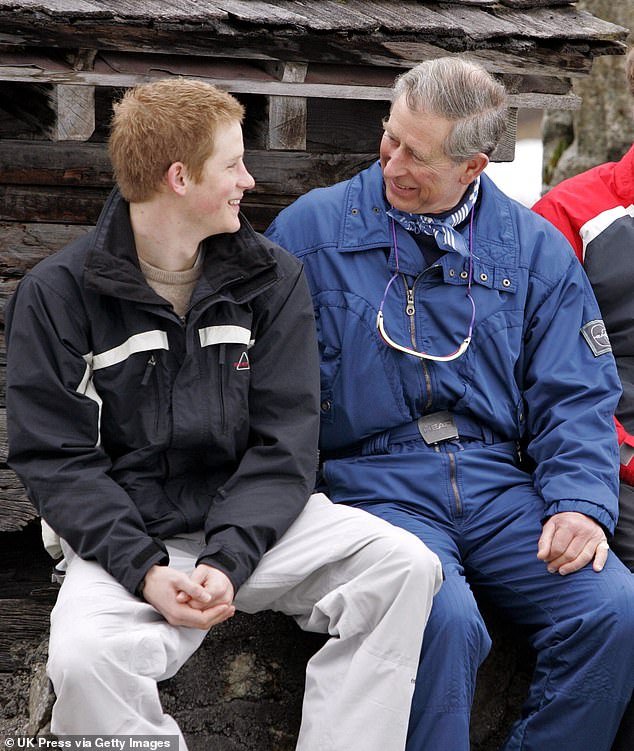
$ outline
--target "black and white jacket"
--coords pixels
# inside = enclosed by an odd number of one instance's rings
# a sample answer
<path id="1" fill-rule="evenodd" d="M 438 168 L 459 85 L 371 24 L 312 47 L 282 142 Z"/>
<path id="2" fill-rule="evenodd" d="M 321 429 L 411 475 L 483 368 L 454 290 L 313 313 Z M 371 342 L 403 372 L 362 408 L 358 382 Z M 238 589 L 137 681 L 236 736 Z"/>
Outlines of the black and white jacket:
<path id="1" fill-rule="evenodd" d="M 243 220 L 240 232 L 210 237 L 203 244 L 203 270 L 184 321 L 148 286 L 139 267 L 126 203 L 115 189 L 92 232 L 40 263 L 23 278 L 6 311 L 9 463 L 22 480 L 39 514 L 82 558 L 95 560 L 133 593 L 152 564 L 168 562 L 162 540 L 184 531 L 205 530 L 207 546 L 200 560 L 226 572 L 237 590 L 301 511 L 314 485 L 318 430 L 318 362 L 311 302 L 299 261 L 256 232 Z"/>

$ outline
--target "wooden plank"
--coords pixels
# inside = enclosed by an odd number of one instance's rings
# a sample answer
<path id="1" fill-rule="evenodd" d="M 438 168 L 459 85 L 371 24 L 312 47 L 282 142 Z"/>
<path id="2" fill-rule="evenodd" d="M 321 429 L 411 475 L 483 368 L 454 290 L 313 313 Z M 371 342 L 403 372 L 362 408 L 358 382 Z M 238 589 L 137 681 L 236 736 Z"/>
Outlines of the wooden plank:
<path id="1" fill-rule="evenodd" d="M 488 7 L 496 4 L 502 0 L 445 0 L 445 4 L 458 5 L 464 5 L 475 6 Z M 542 0 L 545 2 L 560 2 L 560 0 Z"/>
<path id="2" fill-rule="evenodd" d="M 528 11 L 500 8 L 492 12 L 516 27 L 515 36 L 542 40 L 565 40 L 569 43 L 585 40 L 617 40 L 624 39 L 628 32 L 625 28 L 596 17 L 589 13 L 571 6 L 563 6 L 559 8 L 533 8 Z"/>
<path id="3" fill-rule="evenodd" d="M 349 0 L 348 6 L 356 8 L 358 12 L 367 14 L 373 21 L 376 31 L 383 30 L 388 32 L 424 34 L 428 36 L 453 37 L 466 35 L 465 29 L 448 16 L 442 14 L 438 14 L 435 5 L 429 3 L 423 4 L 414 0 L 404 0 L 398 3 L 398 12 L 395 12 L 395 6 L 393 0 Z"/>
<path id="4" fill-rule="evenodd" d="M 582 56 L 563 54 L 557 50 L 537 48 L 529 49 L 520 54 L 502 49 L 481 49 L 470 50 L 466 56 L 470 59 L 483 65 L 489 72 L 498 73 L 545 76 L 550 75 L 560 77 L 564 75 L 576 77 L 588 75 L 591 69 L 593 56 L 586 50 L 586 54 Z M 447 51 L 436 44 L 418 41 L 403 41 L 377 40 L 373 60 L 376 65 L 381 61 L 385 64 L 385 56 L 392 55 L 407 67 L 427 59 L 436 59 L 447 55 Z M 381 47 L 386 51 L 381 55 Z"/>
<path id="5" fill-rule="evenodd" d="M 244 16 L 230 14 L 227 20 L 210 19 L 191 23 L 187 14 L 169 21 L 135 18 L 130 20 L 100 8 L 101 13 L 73 12 L 72 5 L 63 12 L 47 11 L 42 4 L 26 9 L 0 2 L 0 26 L 3 30 L 0 40 L 6 45 L 37 48 L 55 47 L 72 49 L 79 47 L 164 52 L 181 52 L 203 56 L 237 56 L 262 59 L 273 58 L 301 61 L 328 59 L 332 63 L 372 60 L 371 48 L 383 42 L 424 40 L 455 52 L 474 47 L 467 28 L 462 28 L 433 12 L 440 6 L 429 3 L 424 5 L 408 0 L 399 3 L 399 14 L 394 14 L 394 5 L 386 0 L 368 0 L 368 8 L 374 8 L 375 28 L 357 30 L 353 36 L 345 31 L 318 32 L 300 21 L 288 24 L 289 5 L 280 10 L 280 4 L 258 3 L 254 1 L 242 4 Z M 574 25 L 568 26 L 569 14 L 559 21 L 559 15 L 567 10 L 553 5 L 551 29 L 560 29 L 562 45 L 559 49 L 524 50 L 525 66 L 540 65 L 540 57 L 550 54 L 552 66 L 560 57 L 564 67 L 578 67 L 587 50 L 582 44 L 575 47 Z M 517 41 L 515 33 L 509 37 L 490 36 L 490 44 L 502 54 L 512 53 Z M 491 27 L 495 26 L 495 18 L 508 21 L 505 11 L 514 12 L 511 8 L 486 3 L 479 8 L 492 16 Z M 614 36 L 625 41 L 627 31 L 603 21 L 598 37 L 612 40 Z M 302 11 L 308 18 L 323 15 L 320 3 L 302 3 Z M 248 9 L 261 8 L 250 23 L 247 19 Z M 345 6 L 355 10 L 361 6 L 360 0 L 351 0 Z M 205 3 L 200 0 L 190 13 L 196 14 Z M 385 56 L 384 64 L 399 64 Z M 598 54 L 613 54 L 614 47 Z M 461 6 L 444 3 L 445 8 Z M 286 17 L 276 21 L 276 13 Z M 459 47 L 455 46 L 458 39 L 464 40 Z M 217 10 L 218 2 L 208 6 Z M 594 45 L 597 39 L 585 39 Z"/>
<path id="6" fill-rule="evenodd" d="M 211 75 L 207 76 L 199 74 L 192 77 L 202 78 L 225 90 L 234 93 L 245 93 L 275 96 L 290 96 L 324 98 L 377 99 L 389 98 L 389 87 L 336 85 L 326 84 L 309 84 L 279 81 L 268 81 L 220 78 L 215 76 L 214 71 L 210 71 Z M 181 76 L 181 72 L 175 64 L 172 71 L 156 70 L 145 74 L 129 73 L 107 73 L 96 71 L 64 71 L 8 64 L 3 63 L 0 55 L 0 80 L 29 83 L 68 84 L 84 86 L 130 87 L 144 82 L 166 77 L 171 74 Z"/>
<path id="7" fill-rule="evenodd" d="M 480 41 L 497 37 L 513 37 L 517 35 L 517 28 L 510 22 L 500 15 L 488 12 L 478 8 L 456 5 L 448 6 L 441 2 L 433 11 L 440 17 L 465 29 L 466 36 L 476 41 Z"/>
<path id="8" fill-rule="evenodd" d="M 549 7 L 558 7 L 564 4 L 565 0 L 497 0 L 502 5 L 514 8 L 526 8 Z M 455 0 L 455 2 L 461 2 L 464 0 Z M 453 0 L 443 0 L 446 2 L 450 2 Z M 571 2 L 575 2 L 577 0 L 570 0 Z"/>
<path id="9" fill-rule="evenodd" d="M 505 87 L 508 92 L 513 94 L 530 93 L 534 95 L 539 94 L 550 94 L 563 95 L 571 93 L 572 89 L 572 82 L 569 78 L 549 76 L 545 77 L 539 76 L 532 76 L 528 77 L 511 74 L 496 75 Z"/>
<path id="10" fill-rule="evenodd" d="M 299 98 L 270 96 L 268 100 L 268 126 L 266 130 L 266 149 L 294 150 L 306 150 L 307 107 L 305 98 Z M 279 81 L 301 82 L 305 81 L 308 65 L 303 63 L 280 63 L 270 64 L 267 69 L 272 72 Z"/>
<path id="11" fill-rule="evenodd" d="M 278 81 L 247 81 L 240 79 L 228 79 L 200 76 L 193 76 L 209 81 L 220 88 L 235 94 L 258 94 L 272 96 L 315 98 L 333 98 L 359 100 L 389 100 L 391 96 L 391 86 L 365 86 L 334 84 L 318 84 Z M 166 76 L 164 71 L 145 75 L 118 73 L 103 74 L 91 71 L 70 71 L 66 73 L 23 68 L 19 66 L 3 65 L 0 59 L 0 80 L 28 82 L 64 83 L 82 86 L 128 87 Z M 576 99 L 570 96 L 548 95 L 532 100 L 530 93 L 521 94 L 521 101 L 510 95 L 512 106 L 534 108 L 545 106 L 552 109 L 574 109 L 577 105 Z"/>
<path id="12" fill-rule="evenodd" d="M 4 348 L 4 330 L 0 328 L 0 337 L 2 340 L 2 350 L 0 354 L 0 409 L 6 408 L 6 351 Z M 2 446 L 2 456 L 6 458 L 6 446 Z"/>
<path id="13" fill-rule="evenodd" d="M 62 185 L 66 186 L 110 188 L 113 184 L 112 169 L 105 143 L 79 143 L 67 142 L 48 143 L 43 141 L 11 140 L 0 140 L 0 184 Z"/>
<path id="14" fill-rule="evenodd" d="M 20 141 L 0 140 L 0 187 L 14 186 L 18 188 L 27 186 L 94 189 L 99 187 L 107 191 L 112 185 L 112 173 L 107 151 L 107 145 L 102 143 L 49 143 L 33 141 Z M 375 153 L 339 153 L 273 152 L 246 149 L 245 162 L 256 180 L 255 195 L 259 192 L 284 195 L 300 195 L 310 188 L 333 183 L 346 178 L 375 158 Z M 21 221 L 16 217 L 5 217 L 5 221 Z"/>
<path id="15" fill-rule="evenodd" d="M 181 21 L 185 19 L 191 23 L 199 22 L 222 21 L 227 21 L 230 15 L 217 4 L 203 0 L 171 0 L 167 2 L 163 0 L 144 0 L 140 2 L 136 0 L 117 0 L 107 4 L 108 9 L 120 18 L 159 23 L 167 21 Z M 68 3 L 63 2 L 60 11 Z"/>
<path id="16" fill-rule="evenodd" d="M 0 407 L 0 466 L 6 467 L 8 447 L 7 428 L 6 409 Z M 3 336 L 3 347 L 4 345 L 4 334 Z"/>
<path id="17" fill-rule="evenodd" d="M 56 141 L 78 140 L 85 141 L 91 137 L 95 128 L 95 94 L 94 87 L 81 87 L 69 85 L 58 85 L 53 87 L 51 98 L 51 106 L 55 116 L 54 126 L 49 132 L 52 139 Z"/>
<path id="18" fill-rule="evenodd" d="M 4 310 L 7 302 L 17 287 L 19 279 L 4 280 L 0 279 L 0 325 L 4 325 Z M 1 375 L 4 379 L 4 374 Z"/>
<path id="19" fill-rule="evenodd" d="M 23 528 L 38 515 L 28 499 L 24 487 L 14 472 L 6 466 L 6 461 L 8 448 L 6 418 L 6 410 L 3 405 L 0 410 L 0 532 L 6 532 L 17 531 Z M 1 374 L 1 379 L 4 393 L 5 369 L 3 366 Z"/>
<path id="20" fill-rule="evenodd" d="M 241 23 L 248 23 L 260 25 L 290 25 L 300 27 L 306 23 L 307 17 L 301 7 L 293 8 L 287 4 L 264 2 L 260 0 L 227 0 L 223 2 L 217 2 L 213 4 Z"/>
<path id="21" fill-rule="evenodd" d="M 53 253 L 77 239 L 92 229 L 92 225 L 82 225 L 43 223 L 20 223 L 12 221 L 0 222 L 0 277 L 5 279 L 12 278 L 20 278 L 37 263 L 45 257 Z M 4 353 L 0 346 L 0 367 L 4 361 Z M 3 391 L 0 387 L 0 399 Z"/>
<path id="22" fill-rule="evenodd" d="M 28 499 L 22 485 L 15 474 L 10 469 L 0 469 L 0 532 L 9 532 L 22 530 L 33 519 L 37 518 L 37 514 Z"/>
<path id="23" fill-rule="evenodd" d="M 52 222 L 61 223 L 94 224 L 109 193 L 109 189 L 83 189 L 53 186 L 49 187 L 12 185 L 8 186 L 0 185 L 0 221 Z"/>
<path id="24" fill-rule="evenodd" d="M 307 150 L 311 152 L 323 152 L 335 151 L 350 152 L 355 151 L 378 154 L 379 144 L 383 134 L 382 119 L 389 114 L 389 101 L 358 101 L 353 104 L 345 100 L 335 99 L 308 100 Z"/>
<path id="25" fill-rule="evenodd" d="M 257 23 L 265 21 L 277 12 L 277 17 L 297 23 L 297 19 L 303 18 L 309 13 L 317 11 L 323 7 L 323 0 L 284 1 L 238 0 L 171 0 L 169 4 L 161 0 L 113 0 L 105 6 L 98 0 L 20 0 L 18 11 L 37 10 L 51 14 L 69 17 L 116 15 L 124 19 L 131 18 L 144 19 L 149 22 L 163 16 L 182 19 L 193 16 L 198 20 L 198 13 L 205 17 L 224 18 L 233 16 L 241 21 L 250 20 Z M 520 5 L 561 7 L 563 0 L 441 0 L 446 4 L 481 6 L 485 7 L 496 4 L 515 6 Z M 0 8 L 16 9 L 16 0 L 0 0 Z M 436 0 L 426 0 L 425 5 L 434 5 Z M 346 4 L 352 5 L 351 0 L 347 0 Z M 402 7 L 400 1 L 398 7 Z"/>
<path id="26" fill-rule="evenodd" d="M 225 9 L 231 8 L 231 14 L 244 21 L 255 23 L 299 25 L 308 29 L 320 32 L 331 31 L 347 31 L 372 29 L 375 25 L 367 15 L 332 0 L 320 0 L 319 5 L 303 0 L 279 0 L 275 2 L 261 2 L 233 0 L 229 3 L 219 3 Z"/>
<path id="27" fill-rule="evenodd" d="M 67 3 L 66 0 L 20 0 L 18 8 L 13 0 L 0 0 L 0 6 L 5 7 L 16 12 L 35 10 L 53 13 L 70 13 L 73 15 L 92 14 L 101 15 L 105 12 L 98 0 L 71 0 Z"/>

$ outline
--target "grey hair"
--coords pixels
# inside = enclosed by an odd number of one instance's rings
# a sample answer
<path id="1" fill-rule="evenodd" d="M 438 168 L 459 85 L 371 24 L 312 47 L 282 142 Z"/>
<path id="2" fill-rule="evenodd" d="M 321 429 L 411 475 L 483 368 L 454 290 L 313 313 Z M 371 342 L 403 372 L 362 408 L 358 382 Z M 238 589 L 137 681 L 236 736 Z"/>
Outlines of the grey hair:
<path id="1" fill-rule="evenodd" d="M 421 63 L 398 77 L 393 85 L 392 104 L 403 95 L 410 110 L 417 112 L 427 112 L 444 118 L 454 123 L 444 145 L 445 156 L 458 163 L 468 160 L 480 152 L 490 156 L 505 132 L 508 102 L 505 88 L 480 65 L 457 57 L 444 57 Z"/>

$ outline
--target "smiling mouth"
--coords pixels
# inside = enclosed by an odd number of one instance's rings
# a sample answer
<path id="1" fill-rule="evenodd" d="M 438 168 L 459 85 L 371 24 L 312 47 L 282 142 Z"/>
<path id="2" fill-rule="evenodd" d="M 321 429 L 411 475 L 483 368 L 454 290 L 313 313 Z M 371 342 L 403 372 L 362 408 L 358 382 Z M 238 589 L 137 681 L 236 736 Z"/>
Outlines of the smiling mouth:
<path id="1" fill-rule="evenodd" d="M 394 180 L 390 180 L 390 187 L 398 191 L 405 192 L 409 191 L 413 191 L 414 189 L 413 187 L 405 185 L 403 185 Z"/>

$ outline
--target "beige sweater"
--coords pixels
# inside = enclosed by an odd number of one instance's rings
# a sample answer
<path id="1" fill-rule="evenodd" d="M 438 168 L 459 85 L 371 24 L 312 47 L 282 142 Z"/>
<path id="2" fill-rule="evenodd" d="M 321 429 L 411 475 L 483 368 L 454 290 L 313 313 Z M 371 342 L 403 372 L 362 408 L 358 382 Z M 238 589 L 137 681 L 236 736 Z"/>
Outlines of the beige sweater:
<path id="1" fill-rule="evenodd" d="M 166 271 L 153 266 L 139 257 L 140 268 L 150 287 L 158 294 L 170 303 L 179 317 L 183 318 L 187 312 L 192 293 L 202 272 L 201 254 L 199 254 L 192 268 L 182 271 Z"/>

